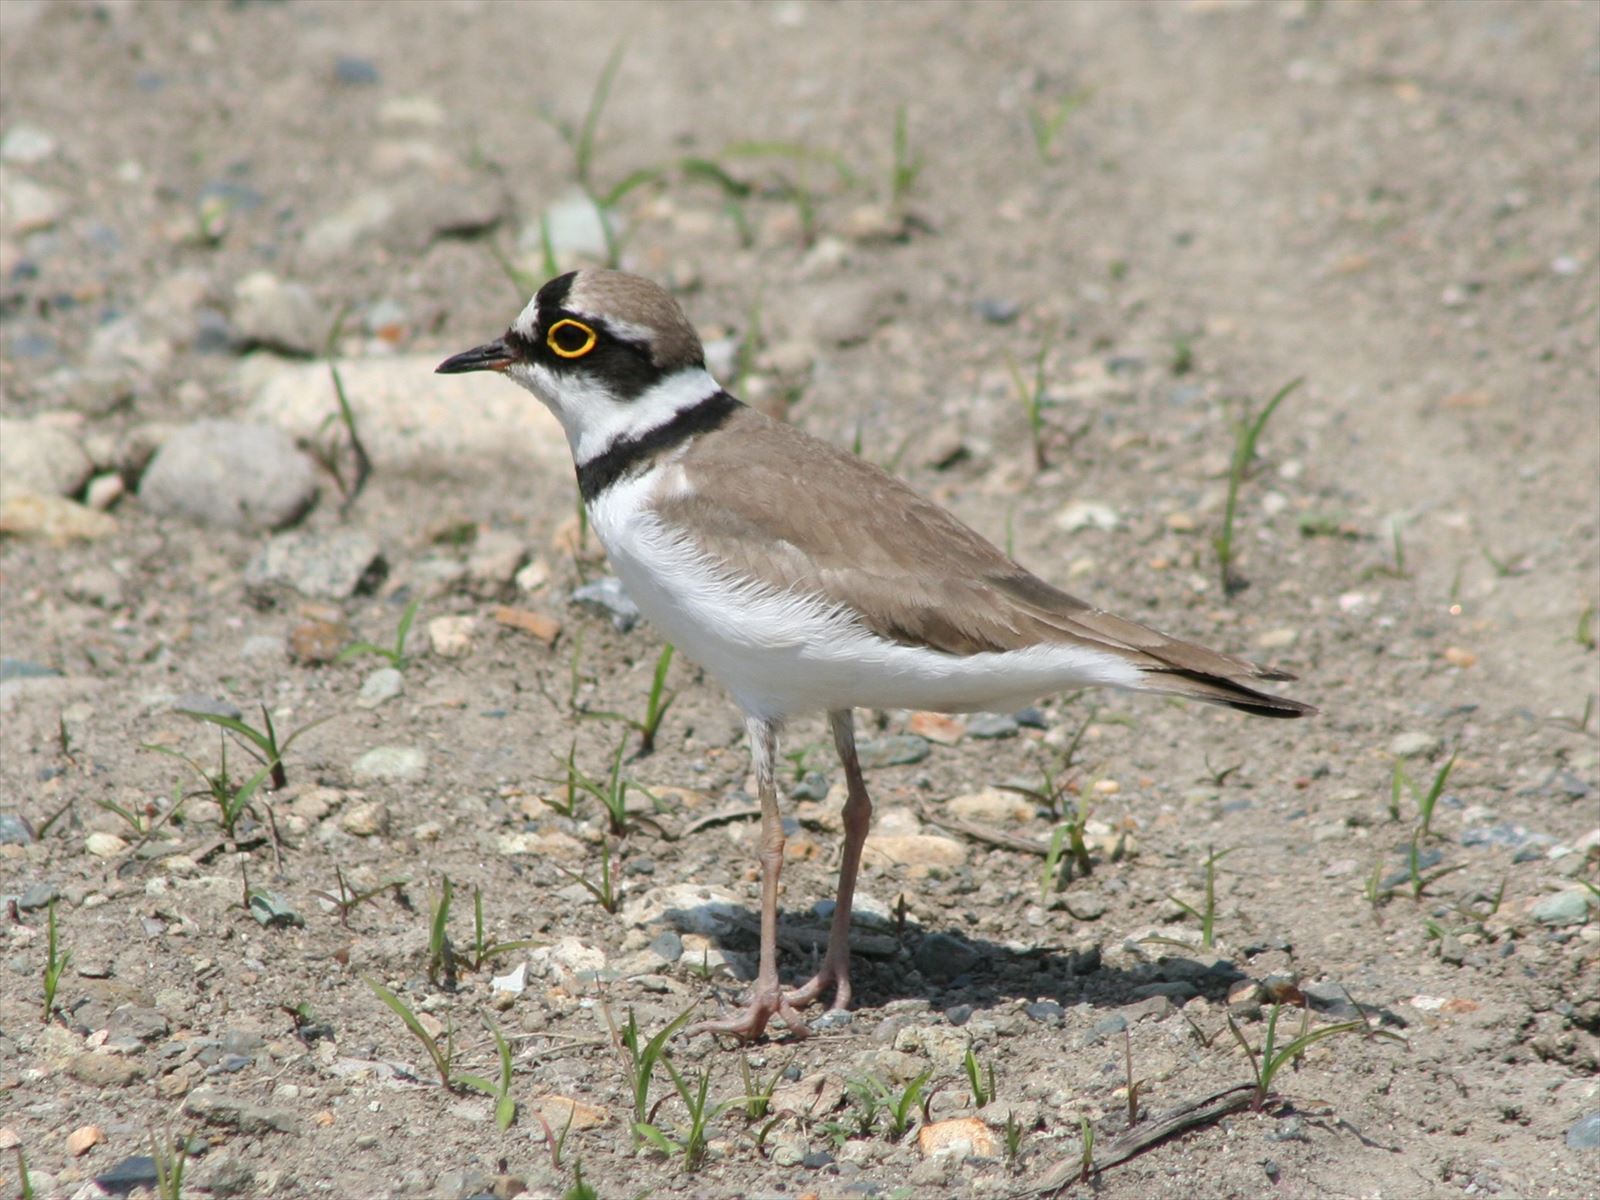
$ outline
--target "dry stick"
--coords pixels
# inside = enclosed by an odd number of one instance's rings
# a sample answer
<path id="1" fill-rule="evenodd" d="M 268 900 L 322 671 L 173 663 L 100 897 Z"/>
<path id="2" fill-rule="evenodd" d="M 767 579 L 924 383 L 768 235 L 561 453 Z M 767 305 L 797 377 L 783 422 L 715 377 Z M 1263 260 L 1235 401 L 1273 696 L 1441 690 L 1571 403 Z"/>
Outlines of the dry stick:
<path id="1" fill-rule="evenodd" d="M 1046 857 L 1050 851 L 1048 845 L 972 822 L 942 815 L 936 815 L 924 810 L 918 813 L 924 823 L 996 848 Z"/>
<path id="2" fill-rule="evenodd" d="M 1242 1084 L 1155 1116 L 1145 1124 L 1126 1132 L 1096 1152 L 1093 1172 L 1098 1175 L 1107 1168 L 1121 1164 L 1170 1137 L 1213 1122 L 1229 1114 L 1247 1109 L 1252 1104 L 1256 1091 L 1255 1084 Z M 1060 1162 L 1030 1190 L 1037 1195 L 1060 1192 L 1079 1179 L 1082 1169 L 1081 1162 L 1073 1160 Z"/>

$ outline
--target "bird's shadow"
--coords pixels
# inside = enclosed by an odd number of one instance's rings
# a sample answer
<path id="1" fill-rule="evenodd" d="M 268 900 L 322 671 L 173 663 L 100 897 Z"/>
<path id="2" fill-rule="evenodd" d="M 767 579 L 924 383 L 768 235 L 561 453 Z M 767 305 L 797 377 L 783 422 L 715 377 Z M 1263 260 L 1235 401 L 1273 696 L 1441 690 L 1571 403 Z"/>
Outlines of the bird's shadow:
<path id="1" fill-rule="evenodd" d="M 926 1000 L 934 1010 L 959 1015 L 962 1007 L 974 1011 L 992 1008 L 1007 1000 L 1026 1000 L 1030 1015 L 1041 1021 L 1060 1021 L 1067 1007 L 1086 1003 L 1102 1008 L 1118 1008 L 1164 995 L 1177 1004 L 1196 996 L 1223 1001 L 1232 985 L 1248 977 L 1235 963 L 1197 948 L 1151 944 L 1148 960 L 1128 967 L 1107 965 L 1100 951 L 1103 938 L 1085 937 L 1075 946 L 1041 943 L 1030 946 L 999 943 L 950 928 L 933 929 L 909 918 L 901 922 L 857 923 L 852 930 L 851 979 L 857 1017 L 890 1016 L 896 1000 Z M 730 957 L 738 985 L 752 979 L 760 925 L 754 912 L 717 905 L 712 919 L 712 907 L 667 910 L 664 918 L 679 929 L 700 931 Z M 810 911 L 779 913 L 779 973 L 786 987 L 808 980 L 820 964 L 828 936 L 827 923 Z"/>

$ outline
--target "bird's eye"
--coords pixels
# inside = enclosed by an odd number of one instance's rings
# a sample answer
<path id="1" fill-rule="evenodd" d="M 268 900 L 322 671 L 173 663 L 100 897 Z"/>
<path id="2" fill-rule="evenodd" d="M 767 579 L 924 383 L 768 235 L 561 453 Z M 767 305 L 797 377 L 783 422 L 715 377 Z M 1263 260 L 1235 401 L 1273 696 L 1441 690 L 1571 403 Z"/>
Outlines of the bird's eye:
<path id="1" fill-rule="evenodd" d="M 597 336 L 591 327 L 572 319 L 562 319 L 553 324 L 547 334 L 547 345 L 558 356 L 569 359 L 579 358 L 589 353 L 596 346 Z"/>

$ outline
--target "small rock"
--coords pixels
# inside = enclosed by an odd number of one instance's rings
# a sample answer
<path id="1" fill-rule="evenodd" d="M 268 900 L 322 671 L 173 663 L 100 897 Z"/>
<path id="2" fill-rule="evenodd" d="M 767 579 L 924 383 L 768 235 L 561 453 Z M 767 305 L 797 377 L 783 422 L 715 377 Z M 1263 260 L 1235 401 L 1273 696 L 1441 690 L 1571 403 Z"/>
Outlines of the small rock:
<path id="1" fill-rule="evenodd" d="M 892 319 L 899 308 L 903 295 L 899 289 L 885 282 L 863 277 L 832 282 L 811 288 L 799 323 L 807 336 L 824 345 L 843 347 L 859 344 L 870 338 L 877 328 Z"/>
<path id="2" fill-rule="evenodd" d="M 1009 825 L 1026 823 L 1034 820 L 1034 806 L 1017 794 L 994 788 L 987 788 L 980 792 L 955 797 L 949 801 L 947 807 L 955 815 L 964 819 L 990 824 Z"/>
<path id="3" fill-rule="evenodd" d="M 976 302 L 974 309 L 981 319 L 991 324 L 1000 325 L 1008 325 L 1017 318 L 1021 310 L 1020 304 L 1013 299 L 997 297 L 985 297 Z"/>
<path id="4" fill-rule="evenodd" d="M 641 617 L 640 610 L 627 594 L 620 580 L 611 576 L 606 576 L 579 587 L 572 593 L 571 602 L 610 617 L 614 628 L 620 633 L 627 633 L 637 624 Z"/>
<path id="5" fill-rule="evenodd" d="M 1420 731 L 1410 731 L 1399 734 L 1392 738 L 1388 746 L 1389 753 L 1400 758 L 1426 757 L 1433 754 L 1440 748 L 1441 740 L 1437 735 Z"/>
<path id="6" fill-rule="evenodd" d="M 322 349 L 326 322 L 320 305 L 305 285 L 282 281 L 270 272 L 256 271 L 238 281 L 233 290 L 231 318 L 235 336 L 247 347 L 263 347 L 295 356 L 310 356 Z"/>
<path id="7" fill-rule="evenodd" d="M 869 836 L 863 850 L 863 861 L 878 866 L 904 865 L 914 869 L 913 874 L 926 873 L 929 868 L 948 869 L 965 864 L 968 852 L 963 844 L 947 837 L 923 834 Z"/>
<path id="8" fill-rule="evenodd" d="M 31 233 L 50 228 L 58 222 L 66 211 L 65 202 L 58 193 L 19 175 L 14 171 L 0 172 L 0 235 L 19 238 Z"/>
<path id="9" fill-rule="evenodd" d="M 491 992 L 496 993 L 503 993 L 514 996 L 522 994 L 526 987 L 527 963 L 522 961 L 513 970 L 504 975 L 491 977 Z"/>
<path id="10" fill-rule="evenodd" d="M 54 496 L 73 496 L 82 489 L 93 472 L 93 464 L 76 439 L 65 430 L 43 421 L 0 418 L 0 488 L 14 488 Z"/>
<path id="11" fill-rule="evenodd" d="M 92 1053 L 75 1054 L 67 1063 L 67 1073 L 85 1083 L 96 1087 L 126 1086 L 144 1077 L 145 1069 L 140 1063 L 120 1055 Z"/>
<path id="12" fill-rule="evenodd" d="M 362 684 L 357 702 L 358 706 L 371 709 L 377 707 L 401 694 L 404 686 L 404 677 L 400 671 L 390 666 L 374 671 L 366 677 Z"/>
<path id="13" fill-rule="evenodd" d="M 94 565 L 75 572 L 67 581 L 64 590 L 69 598 L 107 610 L 112 610 L 122 606 L 126 600 L 122 578 L 108 566 Z"/>
<path id="14" fill-rule="evenodd" d="M 863 769 L 874 769 L 888 766 L 911 765 L 925 760 L 931 752 L 930 744 L 925 738 L 911 734 L 906 734 L 862 741 L 857 745 L 858 759 Z"/>
<path id="15" fill-rule="evenodd" d="M 380 802 L 373 801 L 356 805 L 342 814 L 339 823 L 341 829 L 352 836 L 363 837 L 381 836 L 387 832 L 390 824 L 390 817 L 388 807 Z"/>
<path id="16" fill-rule="evenodd" d="M 20 1135 L 11 1126 L 2 1126 L 0 1130 L 0 1152 L 10 1152 L 21 1145 Z"/>
<path id="17" fill-rule="evenodd" d="M 252 918 L 264 928 L 304 927 L 304 919 L 287 901 L 269 888 L 255 887 L 250 890 L 247 908 Z"/>
<path id="18" fill-rule="evenodd" d="M 96 1145 L 106 1140 L 104 1132 L 100 1126 L 91 1124 L 81 1126 L 70 1133 L 66 1140 L 66 1147 L 69 1154 L 75 1157 L 80 1157 Z"/>
<path id="19" fill-rule="evenodd" d="M 354 530 L 298 531 L 274 536 L 247 564 L 243 578 L 247 587 L 259 589 L 277 585 L 287 586 L 305 596 L 329 599 L 343 599 L 374 590 L 388 572 L 379 544 L 367 533 Z"/>
<path id="20" fill-rule="evenodd" d="M 60 893 L 56 885 L 49 883 L 40 883 L 31 885 L 24 889 L 18 898 L 17 903 L 19 910 L 25 912 L 47 909 L 50 904 L 60 898 Z"/>
<path id="21" fill-rule="evenodd" d="M 603 261 L 609 254 L 606 227 L 594 203 L 581 192 L 572 190 L 544 210 L 540 222 L 530 224 L 519 237 L 519 250 L 525 253 L 541 253 L 546 238 L 557 261 L 564 269 L 580 259 Z M 612 236 L 619 239 L 623 233 L 622 219 L 613 212 L 609 216 Z"/>
<path id="22" fill-rule="evenodd" d="M 957 745 L 967 733 L 966 722 L 959 718 L 938 712 L 920 711 L 911 714 L 907 724 L 908 732 L 940 745 Z"/>
<path id="23" fill-rule="evenodd" d="M 924 937 L 913 954 L 913 960 L 919 971 L 927 978 L 937 981 L 947 981 L 965 973 L 976 964 L 980 957 L 979 952 L 968 942 L 952 935 L 940 933 L 933 933 Z"/>
<path id="24" fill-rule="evenodd" d="M 104 1195 L 126 1196 L 138 1188 L 153 1194 L 158 1185 L 160 1177 L 154 1160 L 151 1156 L 140 1155 L 127 1158 L 118 1163 L 108 1171 L 94 1177 L 94 1182 Z"/>
<path id="25" fill-rule="evenodd" d="M 389 192 L 373 189 L 360 194 L 339 210 L 312 222 L 301 245 L 304 258 L 309 265 L 323 266 L 345 255 L 359 243 L 376 235 L 388 226 L 401 209 Z"/>
<path id="26" fill-rule="evenodd" d="M 49 158 L 55 153 L 55 141 L 48 133 L 33 125 L 19 124 L 10 128 L 0 141 L 0 161 L 9 163 L 36 164 Z"/>
<path id="27" fill-rule="evenodd" d="M 419 780 L 426 774 L 428 762 L 426 753 L 418 748 L 398 746 L 380 746 L 366 752 L 357 759 L 352 768 L 353 778 L 357 785 L 381 781 L 408 782 Z"/>
<path id="28" fill-rule="evenodd" d="M 117 529 L 116 520 L 109 515 L 60 497 L 26 490 L 19 487 L 0 492 L 0 534 L 37 539 L 58 545 L 74 541 L 96 540 L 110 534 Z"/>
<path id="29" fill-rule="evenodd" d="M 106 1027 L 110 1034 L 142 1043 L 153 1043 L 166 1038 L 170 1031 L 170 1025 L 165 1016 L 158 1010 L 133 1004 L 124 1004 L 115 1009 L 110 1015 Z"/>
<path id="30" fill-rule="evenodd" d="M 830 782 L 827 775 L 819 771 L 807 771 L 801 781 L 789 792 L 792 800 L 820 802 L 826 799 L 830 790 Z"/>
<path id="31" fill-rule="evenodd" d="M 1065 1018 L 1065 1010 L 1059 1002 L 1051 1000 L 1030 1003 L 1024 1006 L 1024 1013 L 1031 1019 L 1037 1022 L 1049 1024 L 1058 1024 Z"/>
<path id="32" fill-rule="evenodd" d="M 1575 1123 L 1568 1129 L 1565 1139 L 1568 1148 L 1583 1150 L 1600 1150 L 1600 1111 L 1586 1115 Z"/>
<path id="33" fill-rule="evenodd" d="M 382 77 L 376 65 L 368 59 L 349 55 L 341 55 L 336 58 L 334 65 L 334 77 L 338 83 L 348 86 L 370 86 L 378 84 Z"/>
<path id="34" fill-rule="evenodd" d="M 32 830 L 28 823 L 17 813 L 0 813 L 0 845 L 17 845 L 24 846 L 32 843 L 34 839 Z"/>
<path id="35" fill-rule="evenodd" d="M 1538 923 L 1555 926 L 1583 925 L 1589 918 L 1590 897 L 1586 888 L 1570 888 L 1541 898 L 1533 903 L 1528 910 L 1531 917 Z"/>
<path id="36" fill-rule="evenodd" d="M 350 627 L 342 620 L 335 621 L 312 619 L 297 623 L 290 631 L 288 648 L 291 658 L 298 662 L 309 664 L 323 664 L 335 661 L 350 641 Z"/>
<path id="37" fill-rule="evenodd" d="M 1068 503 L 1055 517 L 1054 522 L 1057 527 L 1069 532 L 1090 529 L 1109 531 L 1117 528 L 1120 520 L 1116 511 L 1110 504 L 1089 500 L 1078 500 Z"/>
<path id="38" fill-rule="evenodd" d="M 611 1121 L 611 1114 L 607 1109 L 559 1094 L 553 1094 L 534 1101 L 533 1106 L 541 1114 L 552 1129 L 558 1132 L 569 1127 L 574 1131 L 583 1131 L 601 1127 Z"/>
<path id="39" fill-rule="evenodd" d="M 1000 1148 L 996 1135 L 980 1118 L 964 1117 L 928 1123 L 919 1128 L 917 1140 L 919 1149 L 926 1158 L 944 1154 L 959 1159 L 999 1157 Z"/>
<path id="40" fill-rule="evenodd" d="M 978 713 L 968 720 L 968 732 L 973 738 L 987 740 L 1004 739 L 1017 736 L 1020 727 L 1015 718 L 1009 715 L 990 713 Z"/>
<path id="41" fill-rule="evenodd" d="M 467 560 L 467 570 L 469 577 L 476 581 L 499 588 L 511 582 L 527 557 L 527 547 L 522 539 L 505 531 L 489 530 L 478 534 Z"/>
<path id="42" fill-rule="evenodd" d="M 247 1133 L 275 1131 L 290 1133 L 297 1132 L 294 1117 L 291 1111 L 259 1104 L 231 1094 L 219 1088 L 203 1087 L 190 1093 L 183 1103 L 184 1111 L 205 1121 Z"/>
<path id="43" fill-rule="evenodd" d="M 111 858 L 122 852 L 127 846 L 127 842 L 117 835 L 107 832 L 95 832 L 88 835 L 85 841 L 85 848 L 92 855 L 102 858 Z"/>
<path id="44" fill-rule="evenodd" d="M 313 503 L 318 492 L 315 467 L 287 434 L 269 426 L 224 420 L 202 420 L 178 430 L 159 448 L 140 482 L 139 498 L 155 514 L 185 518 L 201 525 L 243 529 L 278 529 L 299 519 Z"/>
<path id="45" fill-rule="evenodd" d="M 1065 907 L 1068 913 L 1076 919 L 1088 921 L 1099 919 L 1108 911 L 1109 904 L 1105 897 L 1095 891 L 1074 891 L 1065 897 Z"/>
<path id="46" fill-rule="evenodd" d="M 476 618 L 468 615 L 439 617 L 430 620 L 427 627 L 432 652 L 443 658 L 462 658 L 470 654 L 472 649 L 472 637 L 476 627 Z"/>

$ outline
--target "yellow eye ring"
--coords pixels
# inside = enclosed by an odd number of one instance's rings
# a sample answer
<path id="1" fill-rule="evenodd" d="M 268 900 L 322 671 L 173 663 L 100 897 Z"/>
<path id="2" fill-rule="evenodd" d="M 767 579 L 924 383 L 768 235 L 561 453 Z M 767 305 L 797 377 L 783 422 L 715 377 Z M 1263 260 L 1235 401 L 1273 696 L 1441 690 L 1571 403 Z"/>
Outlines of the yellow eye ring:
<path id="1" fill-rule="evenodd" d="M 570 319 L 562 319 L 553 324 L 547 333 L 547 344 L 550 350 L 558 356 L 567 359 L 579 358 L 589 353 L 596 346 L 597 336 L 592 328 L 578 321 Z M 569 328 L 579 331 L 585 339 L 577 346 L 563 346 L 558 339 L 558 334 Z"/>

